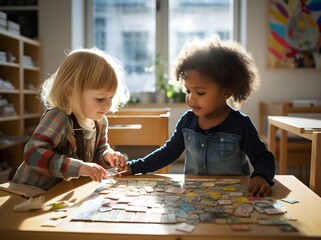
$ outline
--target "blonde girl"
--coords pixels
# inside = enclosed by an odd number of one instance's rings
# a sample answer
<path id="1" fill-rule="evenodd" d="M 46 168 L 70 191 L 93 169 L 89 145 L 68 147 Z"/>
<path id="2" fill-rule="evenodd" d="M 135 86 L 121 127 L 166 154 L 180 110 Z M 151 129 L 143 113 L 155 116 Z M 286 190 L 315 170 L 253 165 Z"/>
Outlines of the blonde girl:
<path id="1" fill-rule="evenodd" d="M 88 176 L 97 182 L 108 176 L 106 168 L 118 166 L 121 170 L 126 164 L 126 159 L 121 153 L 113 150 L 108 143 L 107 133 L 108 123 L 105 114 L 110 111 L 115 111 L 128 101 L 129 95 L 125 84 L 123 80 L 124 74 L 122 67 L 116 59 L 100 50 L 92 48 L 93 49 L 80 49 L 69 52 L 56 72 L 44 82 L 40 91 L 41 100 L 47 108 L 31 137 L 25 146 L 23 160 L 13 178 L 13 182 L 32 185 L 47 190 L 53 187 L 62 180 L 68 180 L 82 176 Z"/>

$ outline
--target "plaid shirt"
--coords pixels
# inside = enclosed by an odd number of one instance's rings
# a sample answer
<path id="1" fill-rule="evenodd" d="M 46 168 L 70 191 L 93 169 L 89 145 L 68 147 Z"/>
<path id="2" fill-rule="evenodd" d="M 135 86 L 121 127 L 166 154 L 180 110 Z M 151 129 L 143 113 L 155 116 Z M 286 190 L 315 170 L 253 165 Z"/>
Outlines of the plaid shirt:
<path id="1" fill-rule="evenodd" d="M 73 178 L 78 178 L 78 170 L 83 161 L 76 158 L 76 142 L 73 133 L 73 124 L 71 119 L 62 111 L 56 108 L 46 111 L 30 139 L 25 146 L 24 151 L 24 160 L 13 177 L 13 182 L 32 185 L 43 189 L 48 190 L 62 180 L 69 180 Z M 107 132 L 108 122 L 106 117 L 103 117 L 98 123 L 98 140 L 94 150 L 93 159 L 83 160 L 86 161 L 92 161 L 106 168 L 111 167 L 103 160 L 103 156 L 107 153 L 112 150 L 107 142 Z M 84 129 L 84 135 L 89 135 L 85 132 L 89 130 Z"/>

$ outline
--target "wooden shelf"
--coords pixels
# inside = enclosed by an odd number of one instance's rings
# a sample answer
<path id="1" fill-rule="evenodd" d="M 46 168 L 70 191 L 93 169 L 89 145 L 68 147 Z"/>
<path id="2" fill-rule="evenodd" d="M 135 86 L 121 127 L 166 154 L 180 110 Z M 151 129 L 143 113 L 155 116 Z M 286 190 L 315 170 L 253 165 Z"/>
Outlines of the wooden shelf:
<path id="1" fill-rule="evenodd" d="M 25 132 L 29 129 L 37 125 L 43 110 L 42 105 L 37 97 L 37 89 L 41 82 L 40 55 L 40 49 L 41 45 L 38 41 L 19 35 L 8 32 L 4 30 L 0 30 L 0 51 L 10 53 L 15 57 L 11 61 L 0 61 L 0 78 L 13 84 L 15 89 L 0 89 L 0 95 L 2 99 L 7 99 L 8 103 L 12 103 L 17 115 L 11 116 L 0 117 L 0 134 L 3 134 L 4 138 L 8 137 L 8 141 L 12 137 L 15 137 L 25 139 Z M 11 156 L 9 164 L 12 168 L 12 174 L 14 173 L 22 161 L 23 153 L 23 148 L 26 141 L 15 141 L 11 143 L 0 145 L 0 151 L 7 151 Z M 30 56 L 35 65 L 26 65 L 23 61 L 24 56 Z"/>
<path id="2" fill-rule="evenodd" d="M 27 119 L 40 118 L 42 114 L 43 113 L 28 113 L 24 115 L 24 118 Z"/>
<path id="3" fill-rule="evenodd" d="M 36 6 L 30 6 L 20 5 L 18 6 L 1 6 L 1 10 L 10 11 L 38 11 L 39 7 L 35 5 Z"/>
<path id="4" fill-rule="evenodd" d="M 0 122 L 5 122 L 19 120 L 21 119 L 20 116 L 9 116 L 7 117 L 0 117 Z"/>
<path id="5" fill-rule="evenodd" d="M 4 150 L 9 148 L 12 147 L 16 146 L 22 143 L 20 142 L 22 141 L 16 141 L 18 142 L 14 142 L 6 144 L 1 145 L 0 143 L 0 150 Z"/>
<path id="6" fill-rule="evenodd" d="M 16 94 L 20 93 L 20 91 L 16 89 L 12 90 L 8 90 L 0 89 L 0 94 Z"/>
<path id="7" fill-rule="evenodd" d="M 19 68 L 19 65 L 15 63 L 1 61 L 0 64 L 0 66 L 14 67 Z M 0 33 L 1 35 L 1 31 Z"/>

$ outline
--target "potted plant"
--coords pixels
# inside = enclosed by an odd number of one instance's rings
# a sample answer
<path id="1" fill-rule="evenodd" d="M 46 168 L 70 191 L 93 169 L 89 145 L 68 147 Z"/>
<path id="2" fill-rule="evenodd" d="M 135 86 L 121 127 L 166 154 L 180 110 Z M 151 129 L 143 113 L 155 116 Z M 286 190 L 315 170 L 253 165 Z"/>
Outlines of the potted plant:
<path id="1" fill-rule="evenodd" d="M 166 61 L 164 59 L 161 54 L 157 54 L 156 57 L 156 61 L 155 63 L 156 67 L 155 71 L 156 77 L 156 102 L 160 102 L 161 103 L 166 101 L 166 93 L 168 85 L 168 75 L 167 71 L 168 65 Z"/>
<path id="2" fill-rule="evenodd" d="M 168 65 L 166 60 L 159 54 L 157 54 L 156 59 L 156 102 L 162 103 L 167 101 L 172 102 L 184 102 L 185 100 L 185 94 L 182 90 L 181 87 L 178 82 L 169 82 L 168 69 Z"/>

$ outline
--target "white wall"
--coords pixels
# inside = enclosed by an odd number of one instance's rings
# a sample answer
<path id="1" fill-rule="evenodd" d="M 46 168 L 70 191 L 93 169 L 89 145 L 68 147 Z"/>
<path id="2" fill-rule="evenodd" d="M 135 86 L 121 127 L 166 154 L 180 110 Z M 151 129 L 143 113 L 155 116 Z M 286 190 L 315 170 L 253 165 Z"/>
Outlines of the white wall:
<path id="1" fill-rule="evenodd" d="M 46 0 L 38 0 L 39 10 L 39 39 L 42 45 L 41 53 L 42 63 L 42 79 L 46 78 L 50 75 L 55 72 L 65 56 L 65 51 L 81 47 L 84 47 L 84 27 L 83 29 L 85 15 L 83 14 L 84 8 L 83 0 L 56 0 L 52 1 Z"/>
<path id="2" fill-rule="evenodd" d="M 266 59 L 267 31 L 267 14 L 268 0 L 241 0 L 241 16 L 245 18 L 240 21 L 241 27 L 241 38 L 242 43 L 253 55 L 259 69 L 261 77 L 261 86 L 259 90 L 253 94 L 251 98 L 242 106 L 242 111 L 250 116 L 255 124 L 258 125 L 258 104 L 260 100 L 288 100 L 300 98 L 321 98 L 321 71 L 311 70 L 282 70 L 268 69 L 265 67 Z M 39 32 L 42 45 L 43 75 L 46 76 L 54 72 L 64 57 L 63 50 L 78 47 L 82 44 L 84 37 L 80 35 L 84 32 L 80 29 L 73 29 L 81 27 L 83 20 L 83 8 L 76 4 L 83 3 L 83 1 L 69 0 L 57 0 L 53 1 L 43 0 L 39 0 Z M 79 35 L 75 37 L 71 37 L 73 32 Z M 179 117 L 174 112 L 173 116 Z M 177 120 L 174 118 L 171 124 Z"/>
<path id="3" fill-rule="evenodd" d="M 55 72 L 55 71 L 63 59 L 65 55 L 64 50 L 70 48 L 72 40 L 71 32 L 71 6 L 70 1 L 60 0 L 51 1 L 43 0 L 38 1 L 39 9 L 39 20 L 39 39 L 42 45 L 41 53 L 42 57 L 42 71 L 43 79 L 47 78 L 49 74 L 50 75 Z"/>

